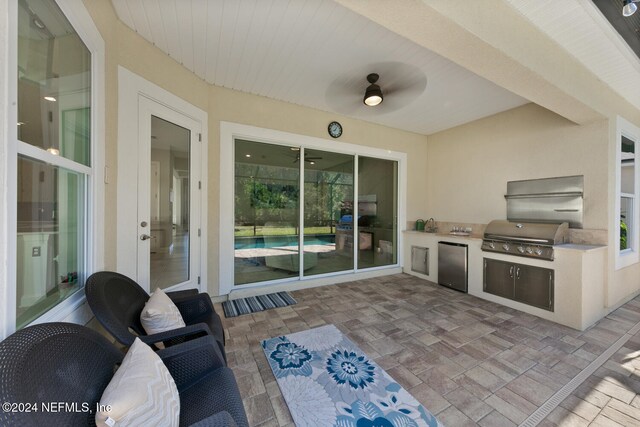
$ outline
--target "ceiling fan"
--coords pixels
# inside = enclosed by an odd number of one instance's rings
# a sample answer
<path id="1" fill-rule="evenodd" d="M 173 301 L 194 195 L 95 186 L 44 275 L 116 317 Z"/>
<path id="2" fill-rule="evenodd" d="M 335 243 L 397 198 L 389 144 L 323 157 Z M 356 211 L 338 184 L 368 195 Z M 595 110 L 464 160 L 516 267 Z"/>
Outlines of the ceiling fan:
<path id="1" fill-rule="evenodd" d="M 339 77 L 330 84 L 325 93 L 325 98 L 328 105 L 337 112 L 348 115 L 365 116 L 382 114 L 398 110 L 405 107 L 415 100 L 425 91 L 427 84 L 427 78 L 423 70 L 413 65 L 397 62 L 383 62 L 370 64 L 353 69 Z M 374 102 L 363 102 L 363 94 L 365 99 L 370 100 L 369 96 L 373 95 Z"/>
<path id="2" fill-rule="evenodd" d="M 309 156 L 305 153 L 304 157 L 304 161 L 307 162 L 311 164 L 315 164 L 315 160 L 319 160 L 323 158 L 322 157 L 316 156 Z M 300 154 L 298 153 L 293 163 L 297 163 L 300 159 Z"/>

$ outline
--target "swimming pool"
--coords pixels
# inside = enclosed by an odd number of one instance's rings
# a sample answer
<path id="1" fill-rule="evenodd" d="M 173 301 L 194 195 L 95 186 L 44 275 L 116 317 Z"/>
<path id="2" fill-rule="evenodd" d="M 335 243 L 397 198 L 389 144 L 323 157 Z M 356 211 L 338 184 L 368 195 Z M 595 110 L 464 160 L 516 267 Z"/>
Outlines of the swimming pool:
<path id="1" fill-rule="evenodd" d="M 247 237 L 236 237 L 235 239 L 234 250 L 243 249 L 266 248 L 288 246 L 298 247 L 298 236 L 292 235 L 288 236 L 273 236 L 270 240 L 269 244 L 265 244 L 263 236 Z M 326 235 L 316 235 L 308 237 L 305 237 L 304 244 L 307 245 L 320 245 L 335 244 L 335 234 L 328 234 Z"/>

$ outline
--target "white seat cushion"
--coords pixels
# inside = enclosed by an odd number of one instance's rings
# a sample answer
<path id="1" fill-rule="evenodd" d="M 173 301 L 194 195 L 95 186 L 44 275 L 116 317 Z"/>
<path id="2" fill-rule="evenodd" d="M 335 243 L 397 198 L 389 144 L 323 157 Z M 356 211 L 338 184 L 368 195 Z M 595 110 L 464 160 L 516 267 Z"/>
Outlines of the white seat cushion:
<path id="1" fill-rule="evenodd" d="M 114 427 L 135 426 L 158 426 L 167 427 L 179 425 L 180 401 L 176 385 L 168 370 L 158 355 L 147 345 L 137 338 L 126 354 L 123 361 L 103 393 L 100 401 L 101 409 L 96 414 L 96 426 Z"/>
<path id="2" fill-rule="evenodd" d="M 161 289 L 157 289 L 153 293 L 143 309 L 140 316 L 141 323 L 148 335 L 152 334 L 180 328 L 186 325 L 178 309 L 171 299 Z"/>

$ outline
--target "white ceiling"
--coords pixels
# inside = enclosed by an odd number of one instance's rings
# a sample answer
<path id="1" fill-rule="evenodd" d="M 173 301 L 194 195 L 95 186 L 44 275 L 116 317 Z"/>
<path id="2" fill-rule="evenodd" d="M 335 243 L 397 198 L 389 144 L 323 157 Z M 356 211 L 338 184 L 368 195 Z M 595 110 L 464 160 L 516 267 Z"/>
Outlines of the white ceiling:
<path id="1" fill-rule="evenodd" d="M 640 60 L 593 3 L 589 0 L 519 0 L 506 0 L 528 20 L 554 40 L 604 82 L 635 106 L 640 108 L 640 85 L 638 81 L 640 74 Z"/>
<path id="2" fill-rule="evenodd" d="M 209 83 L 225 87 L 424 134 L 430 134 L 522 105 L 528 101 L 411 42 L 330 0 L 288 1 L 284 0 L 111 0 L 119 18 L 132 29 Z M 385 100 L 378 108 L 367 107 L 361 102 L 367 84 L 366 74 L 378 72 Z"/>

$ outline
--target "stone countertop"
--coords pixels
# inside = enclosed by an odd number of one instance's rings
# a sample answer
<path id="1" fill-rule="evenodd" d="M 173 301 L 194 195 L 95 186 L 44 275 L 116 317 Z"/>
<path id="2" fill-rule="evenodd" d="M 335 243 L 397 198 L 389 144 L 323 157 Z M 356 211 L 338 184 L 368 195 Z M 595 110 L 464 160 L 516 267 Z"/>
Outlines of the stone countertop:
<path id="1" fill-rule="evenodd" d="M 468 236 L 454 235 L 447 232 L 438 232 L 434 233 L 422 231 L 412 230 L 404 230 L 403 233 L 417 234 L 429 236 L 435 236 L 439 238 L 452 238 L 461 239 L 480 240 L 484 239 L 482 235 L 474 234 L 473 233 Z"/>
<path id="2" fill-rule="evenodd" d="M 403 233 L 414 234 L 418 234 L 428 236 L 433 236 L 436 238 L 457 239 L 477 241 L 481 241 L 483 239 L 483 235 L 473 234 L 466 236 L 453 235 L 446 232 L 440 232 L 432 233 L 414 230 L 404 230 Z M 557 245 L 553 248 L 560 250 L 570 250 L 586 252 L 590 251 L 599 250 L 607 247 L 606 245 L 584 244 L 578 244 L 569 243 L 565 244 Z"/>
<path id="3" fill-rule="evenodd" d="M 577 244 L 568 243 L 566 244 L 562 244 L 554 246 L 554 249 L 559 250 L 572 250 L 585 252 L 604 249 L 608 247 L 605 245 L 599 245 Z"/>

